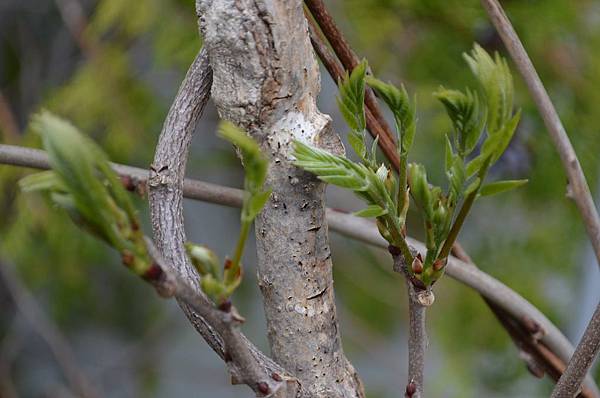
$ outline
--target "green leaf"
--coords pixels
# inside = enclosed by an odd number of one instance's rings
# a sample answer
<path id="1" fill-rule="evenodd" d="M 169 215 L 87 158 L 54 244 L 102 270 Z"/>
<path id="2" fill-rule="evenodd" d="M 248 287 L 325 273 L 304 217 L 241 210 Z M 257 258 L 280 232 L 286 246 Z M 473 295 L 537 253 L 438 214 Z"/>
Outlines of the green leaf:
<path id="1" fill-rule="evenodd" d="M 270 189 L 265 191 L 256 193 L 251 196 L 246 207 L 247 209 L 246 214 L 242 213 L 242 221 L 251 222 L 260 212 L 269 198 L 271 194 L 272 190 Z"/>
<path id="2" fill-rule="evenodd" d="M 366 177 L 369 171 L 364 165 L 355 163 L 343 157 L 335 155 L 320 149 L 311 147 L 299 141 L 295 141 L 295 150 L 294 155 L 296 158 L 295 165 L 315 174 L 322 180 L 327 182 L 357 191 L 365 191 L 370 187 Z"/>
<path id="3" fill-rule="evenodd" d="M 425 167 L 420 164 L 410 163 L 408 171 L 410 182 L 411 191 L 416 202 L 423 210 L 427 219 L 431 220 L 433 216 L 433 206 L 432 195 L 427 178 Z"/>
<path id="4" fill-rule="evenodd" d="M 489 135 L 494 135 L 506 122 L 510 120 L 512 113 L 514 90 L 512 77 L 506 61 L 496 53 L 493 59 L 483 48 L 476 44 L 470 54 L 464 54 L 464 58 L 481 85 L 486 96 L 487 104 L 487 126 Z"/>
<path id="5" fill-rule="evenodd" d="M 367 161 L 367 151 L 365 143 L 365 136 L 364 131 L 360 132 L 356 131 L 351 131 L 348 135 L 348 139 L 350 144 L 354 151 L 363 161 Z"/>
<path id="6" fill-rule="evenodd" d="M 354 213 L 353 214 L 360 217 L 370 218 L 374 217 L 378 217 L 384 215 L 388 213 L 387 210 L 386 210 L 381 207 L 377 205 L 370 205 L 365 208 L 361 210 Z"/>
<path id="7" fill-rule="evenodd" d="M 399 142 L 401 154 L 406 154 L 412 146 L 416 129 L 416 116 L 415 108 L 410 101 L 404 86 L 400 89 L 389 83 L 385 83 L 371 76 L 367 76 L 366 80 L 368 85 L 376 91 L 380 98 L 382 98 L 394 115 L 397 127 L 400 134 L 400 138 Z"/>
<path id="8" fill-rule="evenodd" d="M 464 195 L 467 196 L 474 192 L 480 187 L 481 183 L 481 179 L 478 177 L 476 177 L 467 187 L 465 190 Z"/>
<path id="9" fill-rule="evenodd" d="M 454 155 L 452 147 L 450 140 L 450 136 L 446 135 L 445 146 L 445 170 L 448 172 L 452 166 Z"/>
<path id="10" fill-rule="evenodd" d="M 527 178 L 520 180 L 510 180 L 500 181 L 484 185 L 479 192 L 481 196 L 489 196 L 508 191 L 522 186 L 528 182 Z"/>
<path id="11" fill-rule="evenodd" d="M 365 75 L 366 77 L 367 63 L 365 59 L 361 63 L 356 66 L 350 75 L 346 74 L 339 82 L 339 94 L 337 102 L 341 112 L 346 122 L 353 131 L 362 132 L 366 127 L 364 107 Z"/>
<path id="12" fill-rule="evenodd" d="M 225 139 L 237 147 L 241 153 L 243 165 L 245 170 L 245 189 L 251 193 L 260 191 L 266 178 L 268 163 L 266 158 L 262 153 L 257 143 L 249 136 L 245 132 L 229 122 L 223 121 L 219 126 L 219 136 Z"/>
<path id="13" fill-rule="evenodd" d="M 444 105 L 449 116 L 452 121 L 458 140 L 458 150 L 462 157 L 473 151 L 483 131 L 485 125 L 486 119 L 485 111 L 481 112 L 481 108 L 485 109 L 485 105 L 481 103 L 477 95 L 468 89 L 465 93 L 455 90 L 450 90 L 440 87 L 434 95 Z"/>
<path id="14" fill-rule="evenodd" d="M 19 186 L 23 192 L 44 191 L 57 191 L 66 192 L 66 186 L 57 174 L 51 170 L 40 172 L 32 174 L 23 178 L 19 182 Z"/>
<path id="15" fill-rule="evenodd" d="M 83 135 L 70 123 L 48 112 L 44 111 L 32 118 L 32 128 L 41 135 L 52 169 L 62 184 L 61 189 L 68 192 L 76 210 L 81 216 L 76 216 L 70 211 L 73 218 L 82 220 L 103 239 L 120 251 L 132 248 L 127 237 L 128 232 L 121 229 L 134 225 L 139 225 L 133 205 L 117 176 L 109 165 L 107 157 L 93 141 Z M 54 194 L 54 198 L 64 198 Z M 57 187 L 48 187 L 56 191 Z"/>

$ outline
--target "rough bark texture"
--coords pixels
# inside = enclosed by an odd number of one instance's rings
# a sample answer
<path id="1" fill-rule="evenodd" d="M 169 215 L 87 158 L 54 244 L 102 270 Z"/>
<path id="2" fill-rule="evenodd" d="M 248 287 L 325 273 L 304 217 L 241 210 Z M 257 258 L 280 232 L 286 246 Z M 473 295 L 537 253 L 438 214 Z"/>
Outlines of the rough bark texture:
<path id="1" fill-rule="evenodd" d="M 239 322 L 232 316 L 216 309 L 201 292 L 199 285 L 200 277 L 188 260 L 184 246 L 186 241 L 182 204 L 185 168 L 187 161 L 188 151 L 194 129 L 208 99 L 212 76 L 205 50 L 202 51 L 191 66 L 171 107 L 160 136 L 148 181 L 150 205 L 155 242 L 162 258 L 185 283 L 179 285 L 184 294 L 177 297 L 182 308 L 195 327 L 213 349 L 226 363 L 232 376 L 232 382 L 246 384 L 255 391 L 256 395 L 283 398 L 296 397 L 297 384 L 294 378 L 253 346 L 239 330 Z"/>
<path id="2" fill-rule="evenodd" d="M 291 164 L 294 138 L 339 154 L 343 149 L 339 137 L 331 130 L 329 117 L 318 112 L 315 102 L 320 83 L 318 67 L 312 51 L 301 1 L 198 0 L 197 4 L 201 28 L 214 75 L 212 95 L 221 116 L 245 128 L 271 157 L 267 184 L 273 188 L 272 198 L 256 221 L 258 256 L 258 278 L 263 296 L 270 343 L 274 359 L 301 380 L 304 397 L 360 397 L 364 395 L 361 383 L 342 350 L 334 300 L 330 253 L 323 196 L 324 185 L 311 175 L 296 168 Z"/>

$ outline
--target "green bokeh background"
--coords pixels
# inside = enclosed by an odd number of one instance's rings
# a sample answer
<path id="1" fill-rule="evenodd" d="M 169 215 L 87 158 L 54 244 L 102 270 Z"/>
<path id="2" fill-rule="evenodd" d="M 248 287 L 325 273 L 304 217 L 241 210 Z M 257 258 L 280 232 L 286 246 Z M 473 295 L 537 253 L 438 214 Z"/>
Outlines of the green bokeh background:
<path id="1" fill-rule="evenodd" d="M 0 92 L 18 124 L 17 134 L 0 127 L 0 142 L 39 147 L 39 139 L 27 130 L 30 114 L 44 107 L 70 120 L 102 145 L 113 161 L 146 167 L 150 162 L 161 125 L 184 72 L 200 47 L 193 0 L 79 0 L 87 22 L 76 38 L 70 33 L 55 1 L 9 0 L 0 5 Z M 93 380 L 110 396 L 251 396 L 247 388 L 230 386 L 223 366 L 194 333 L 174 305 L 158 300 L 150 289 L 123 270 L 116 255 L 94 239 L 82 234 L 67 218 L 36 195 L 21 195 L 15 182 L 30 170 L 0 165 L 0 259 L 15 265 L 19 277 L 73 344 L 83 370 L 96 375 Z M 479 267 L 508 284 L 548 315 L 572 339 L 577 339 L 598 298 L 599 275 L 575 206 L 565 198 L 566 177 L 540 118 L 522 82 L 515 71 L 516 105 L 523 109 L 522 121 L 510 148 L 491 173 L 490 179 L 528 178 L 531 182 L 518 190 L 478 202 L 459 238 Z M 477 41 L 488 50 L 505 50 L 476 0 L 340 0 L 326 2 L 358 55 L 367 58 L 374 72 L 383 79 L 405 84 L 418 100 L 418 129 L 412 160 L 426 164 L 434 182 L 443 183 L 443 139 L 451 124 L 431 94 L 439 85 L 458 88 L 476 85 L 461 56 Z M 550 93 L 574 145 L 594 193 L 597 189 L 600 146 L 600 1 L 530 0 L 502 1 Z M 446 277 L 437 286 L 436 303 L 427 316 L 430 339 L 427 388 L 430 396 L 441 397 L 547 397 L 553 383 L 530 376 L 513 345 L 477 294 Z M 332 234 L 335 281 L 345 349 L 365 379 L 368 397 L 400 397 L 405 373 L 405 296 L 402 280 L 391 272 L 387 254 Z M 65 382 L 47 348 L 17 312 L 4 287 L 0 283 L 0 339 L 17 330 L 23 339 L 17 355 L 10 360 L 11 376 L 22 396 L 51 396 Z M 195 139 L 188 168 L 190 176 L 231 186 L 241 186 L 241 170 L 229 146 L 214 137 L 217 115 L 209 104 Z M 238 211 L 213 205 L 186 203 L 189 238 L 215 248 L 222 256 L 232 250 L 237 229 Z M 264 348 L 264 318 L 254 277 L 255 254 L 251 244 L 246 255 L 247 274 L 237 299 L 249 322 L 244 329 Z M 346 131 L 335 105 L 335 87 L 329 76 L 323 73 L 320 106 L 343 135 Z M 329 206 L 354 210 L 359 203 L 346 192 L 329 189 Z M 147 223 L 146 201 L 137 199 L 138 207 Z M 132 352 L 121 360 L 109 353 Z M 413 212 L 408 223 L 419 224 Z M 410 233 L 421 236 L 417 226 Z"/>

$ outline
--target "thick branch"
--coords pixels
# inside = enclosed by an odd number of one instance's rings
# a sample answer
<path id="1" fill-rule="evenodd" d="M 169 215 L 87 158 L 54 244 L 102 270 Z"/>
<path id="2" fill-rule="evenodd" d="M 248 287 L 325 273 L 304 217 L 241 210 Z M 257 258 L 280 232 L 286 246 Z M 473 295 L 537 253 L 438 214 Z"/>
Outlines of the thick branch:
<path id="1" fill-rule="evenodd" d="M 588 371 L 597 355 L 600 350 L 600 302 L 586 329 L 584 334 L 575 351 L 566 369 L 556 385 L 551 397 L 554 398 L 570 398 L 575 396 L 578 392 Z"/>
<path id="2" fill-rule="evenodd" d="M 473 289 L 504 310 L 513 319 L 522 324 L 536 325 L 531 330 L 542 331 L 540 341 L 547 347 L 562 361 L 567 362 L 573 352 L 573 347 L 563 334 L 534 306 L 507 286 L 479 269 L 474 265 L 450 255 L 446 272 L 448 276 Z M 370 221 L 327 208 L 326 216 L 329 226 L 332 230 L 356 240 L 387 250 L 388 244 L 380 235 L 375 225 Z M 234 188 L 226 187 L 194 180 L 184 180 L 184 196 L 191 199 L 240 208 L 244 191 Z M 49 169 L 46 152 L 40 150 L 0 144 L 0 163 L 43 169 Z M 112 164 L 122 176 L 129 176 L 139 183 L 144 184 L 147 173 L 144 169 Z M 421 250 L 425 249 L 424 244 L 408 237 L 410 245 Z M 588 385 L 595 396 L 600 396 L 594 382 L 588 379 Z"/>
<path id="3" fill-rule="evenodd" d="M 410 280 L 405 278 L 408 292 L 409 322 L 409 333 L 408 346 L 409 350 L 408 369 L 408 377 L 405 395 L 409 398 L 419 398 L 424 396 L 424 377 L 425 357 L 426 349 L 428 344 L 425 321 L 426 315 L 426 307 L 421 304 L 417 298 L 417 293 L 414 286 Z"/>
<path id="4" fill-rule="evenodd" d="M 316 108 L 316 97 L 320 89 L 319 70 L 310 45 L 301 1 L 247 0 L 198 0 L 197 4 L 205 43 L 214 73 L 212 96 L 220 115 L 243 128 L 258 141 L 270 160 L 267 181 L 273 192 L 270 199 L 256 220 L 256 226 L 259 286 L 262 294 L 271 349 L 274 359 L 297 376 L 303 386 L 302 397 L 362 397 L 364 392 L 355 370 L 344 355 L 336 312 L 328 234 L 325 219 L 324 184 L 309 173 L 295 167 L 292 162 L 293 142 L 297 140 L 338 153 L 343 151 L 340 139 L 331 129 L 331 119 Z"/>
<path id="5" fill-rule="evenodd" d="M 232 322 L 230 311 L 228 315 L 214 307 L 201 291 L 199 285 L 199 276 L 187 257 L 184 245 L 186 241 L 184 226 L 182 205 L 184 176 L 189 147 L 194 129 L 208 99 L 212 76 L 206 53 L 202 51 L 191 66 L 166 118 L 156 149 L 155 157 L 148 182 L 151 213 L 154 234 L 157 247 L 166 264 L 172 265 L 177 277 L 177 298 L 187 316 L 209 344 L 226 362 L 235 382 L 244 383 L 253 389 L 258 396 L 272 396 L 273 393 L 282 394 L 287 388 L 287 380 L 292 380 L 281 368 L 259 352 L 239 331 L 239 322 Z M 284 398 L 288 395 L 276 395 Z M 193 300 L 192 296 L 201 300 Z M 279 375 L 273 378 L 273 374 Z"/>

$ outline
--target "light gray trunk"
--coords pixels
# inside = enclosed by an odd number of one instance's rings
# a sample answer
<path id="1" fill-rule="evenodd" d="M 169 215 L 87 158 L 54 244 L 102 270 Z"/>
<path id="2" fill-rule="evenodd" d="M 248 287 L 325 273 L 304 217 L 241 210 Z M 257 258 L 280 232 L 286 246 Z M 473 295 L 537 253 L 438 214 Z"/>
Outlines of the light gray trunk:
<path id="1" fill-rule="evenodd" d="M 212 95 L 221 116 L 245 128 L 261 145 L 270 158 L 268 184 L 273 190 L 273 195 L 256 221 L 258 260 L 258 282 L 262 292 L 270 342 L 273 358 L 299 379 L 305 397 L 364 397 L 361 382 L 342 350 L 334 299 L 331 257 L 324 208 L 324 184 L 292 165 L 293 140 L 297 139 L 337 153 L 344 151 L 339 138 L 331 129 L 329 117 L 318 112 L 315 100 L 320 88 L 319 70 L 309 40 L 301 1 L 270 1 L 198 0 L 197 5 L 205 44 L 214 75 Z"/>

